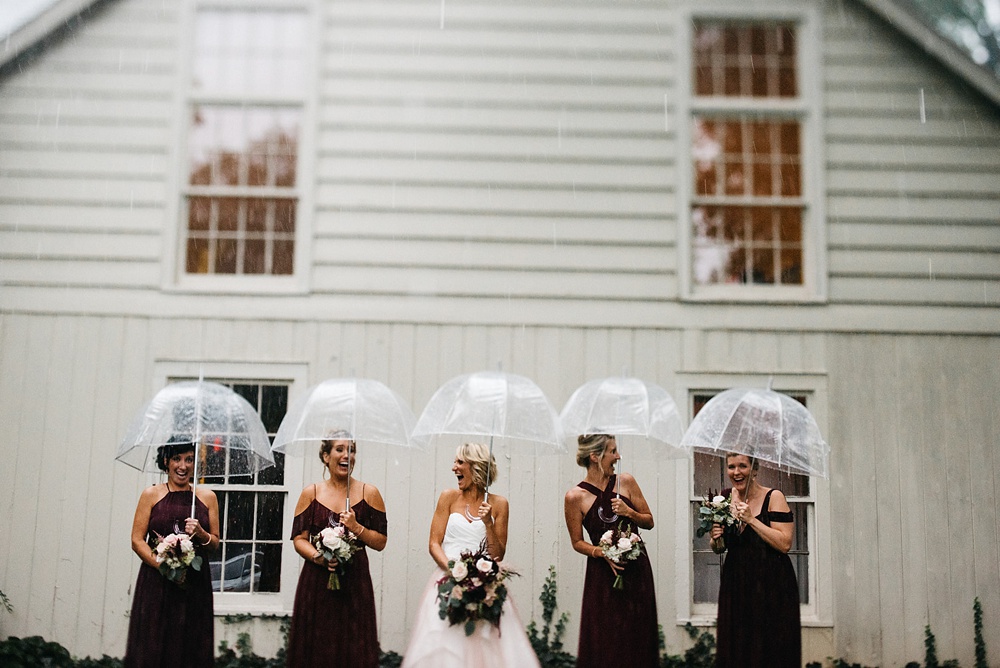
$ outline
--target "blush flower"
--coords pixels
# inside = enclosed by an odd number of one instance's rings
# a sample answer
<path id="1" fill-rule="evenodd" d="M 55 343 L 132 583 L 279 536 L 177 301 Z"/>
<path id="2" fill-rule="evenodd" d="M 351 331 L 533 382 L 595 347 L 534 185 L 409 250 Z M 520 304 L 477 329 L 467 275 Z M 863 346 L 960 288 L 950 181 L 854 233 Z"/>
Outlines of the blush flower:
<path id="1" fill-rule="evenodd" d="M 451 571 L 452 576 L 454 577 L 456 581 L 461 581 L 468 576 L 468 569 L 464 561 L 458 560 L 452 568 Z"/>

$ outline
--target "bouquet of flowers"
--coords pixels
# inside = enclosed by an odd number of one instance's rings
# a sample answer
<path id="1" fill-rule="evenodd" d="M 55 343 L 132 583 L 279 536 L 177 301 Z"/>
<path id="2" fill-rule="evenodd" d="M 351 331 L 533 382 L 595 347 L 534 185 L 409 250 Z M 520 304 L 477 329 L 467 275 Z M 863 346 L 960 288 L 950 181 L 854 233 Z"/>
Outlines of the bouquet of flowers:
<path id="1" fill-rule="evenodd" d="M 340 577 L 343 573 L 343 568 L 355 553 L 362 548 L 354 534 L 341 524 L 322 529 L 317 535 L 313 536 L 312 543 L 327 561 L 337 560 L 338 565 L 330 573 L 327 584 L 328 590 L 339 590 L 341 586 Z"/>
<path id="2" fill-rule="evenodd" d="M 624 526 L 621 520 L 617 527 L 610 529 L 603 534 L 598 544 L 606 558 L 619 565 L 637 559 L 641 553 L 641 539 L 638 533 L 632 531 L 631 526 Z M 624 589 L 624 581 L 620 572 L 616 576 L 612 587 L 620 590 Z"/>
<path id="3" fill-rule="evenodd" d="M 737 520 L 732 513 L 732 498 L 716 494 L 710 490 L 701 503 L 699 510 L 700 525 L 696 533 L 699 538 L 711 531 L 713 524 L 719 524 L 725 527 L 733 525 Z"/>
<path id="4" fill-rule="evenodd" d="M 448 620 L 451 625 L 463 624 L 466 637 L 474 632 L 477 620 L 486 620 L 498 628 L 504 602 L 507 596 L 507 588 L 503 583 L 505 579 L 517 573 L 501 565 L 490 557 L 484 540 L 477 552 L 462 552 L 459 559 L 448 561 L 449 571 L 437 582 L 439 617 Z"/>
<path id="5" fill-rule="evenodd" d="M 194 545 L 189 535 L 185 533 L 172 533 L 165 536 L 157 536 L 157 542 L 153 552 L 160 573 L 170 581 L 182 587 L 186 585 L 187 568 L 192 568 L 197 571 L 201 571 L 202 557 L 196 554 Z"/>

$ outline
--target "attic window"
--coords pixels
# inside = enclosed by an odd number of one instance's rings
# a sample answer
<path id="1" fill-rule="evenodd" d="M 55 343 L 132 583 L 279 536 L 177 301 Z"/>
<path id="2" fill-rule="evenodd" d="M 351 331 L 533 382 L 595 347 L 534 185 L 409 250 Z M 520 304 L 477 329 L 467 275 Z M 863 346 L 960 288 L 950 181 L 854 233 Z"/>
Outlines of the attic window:
<path id="1" fill-rule="evenodd" d="M 186 237 L 184 270 L 189 274 L 293 275 L 299 197 L 298 152 L 303 112 L 306 18 L 302 11 L 225 8 L 207 8 L 196 12 L 189 127 L 183 211 Z"/>
<path id="2" fill-rule="evenodd" d="M 804 280 L 803 230 L 805 223 L 802 163 L 802 126 L 798 109 L 793 106 L 799 99 L 796 25 L 789 23 L 696 21 L 692 41 L 692 103 L 691 162 L 693 171 L 690 214 L 691 234 L 691 282 L 696 286 L 730 285 L 801 286 Z"/>

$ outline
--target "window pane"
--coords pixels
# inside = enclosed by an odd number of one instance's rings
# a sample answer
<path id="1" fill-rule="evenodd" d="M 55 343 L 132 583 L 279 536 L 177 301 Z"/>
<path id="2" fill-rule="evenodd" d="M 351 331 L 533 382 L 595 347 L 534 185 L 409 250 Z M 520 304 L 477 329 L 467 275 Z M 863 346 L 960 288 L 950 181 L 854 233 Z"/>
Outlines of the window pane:
<path id="1" fill-rule="evenodd" d="M 268 493 L 262 492 L 257 494 L 257 526 L 255 540 L 269 540 L 280 541 L 282 537 L 282 515 L 285 493 Z"/>
<path id="2" fill-rule="evenodd" d="M 254 500 L 255 494 L 251 492 L 234 492 L 227 493 L 227 504 L 225 522 L 225 536 L 227 541 L 234 540 L 247 540 L 253 538 L 254 516 Z"/>
<path id="3" fill-rule="evenodd" d="M 702 96 L 761 97 L 777 97 L 784 98 L 797 96 L 795 28 L 793 24 L 762 22 L 740 24 L 700 21 L 695 23 L 693 38 L 693 86 L 695 94 Z"/>
<path id="4" fill-rule="evenodd" d="M 268 433 L 276 433 L 282 419 L 287 411 L 288 391 L 287 385 L 264 385 L 261 389 L 261 406 L 260 411 L 263 424 Z"/>
<path id="5" fill-rule="evenodd" d="M 696 206 L 692 212 L 693 236 L 692 242 L 693 254 L 692 277 L 698 285 L 727 283 L 792 284 L 801 283 L 801 209 L 792 209 L 790 213 L 774 207 L 720 207 Z"/>
<path id="6" fill-rule="evenodd" d="M 255 566 L 259 566 L 260 570 L 259 582 L 254 586 L 254 591 L 263 592 L 280 592 L 281 544 L 257 543 L 257 557 Z"/>
<path id="7" fill-rule="evenodd" d="M 195 28 L 194 63 L 192 84 L 195 89 L 231 94 L 297 94 L 303 90 L 307 37 L 305 12 L 298 11 L 264 10 L 259 8 L 252 11 L 220 9 L 198 11 Z"/>
<path id="8" fill-rule="evenodd" d="M 297 149 L 301 123 L 301 112 L 297 109 L 255 106 L 199 105 L 196 109 L 188 143 L 189 167 L 189 184 L 194 185 L 266 186 L 294 187 L 296 175 Z"/>

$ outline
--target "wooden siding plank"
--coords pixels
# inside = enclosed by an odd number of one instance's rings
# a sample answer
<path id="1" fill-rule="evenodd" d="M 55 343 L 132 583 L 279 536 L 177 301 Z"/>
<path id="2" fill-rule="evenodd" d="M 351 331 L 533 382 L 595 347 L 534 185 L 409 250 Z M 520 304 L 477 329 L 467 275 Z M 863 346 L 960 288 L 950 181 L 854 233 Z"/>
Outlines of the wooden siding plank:
<path id="1" fill-rule="evenodd" d="M 916 197 L 912 196 L 900 197 L 852 197 L 830 196 L 828 206 L 828 213 L 834 221 L 841 216 L 858 221 L 871 219 L 882 220 L 895 217 L 907 221 L 945 222 L 943 221 L 986 223 L 996 221 L 998 202 L 993 198 L 964 198 L 960 207 L 954 201 L 944 197 Z"/>
<path id="2" fill-rule="evenodd" d="M 429 156 L 417 159 L 410 155 L 373 155 L 364 161 L 354 160 L 351 155 L 321 156 L 319 169 L 324 183 L 346 183 L 399 184 L 436 182 L 440 183 L 497 184 L 509 182 L 536 187 L 557 186 L 579 187 L 585 190 L 615 188 L 673 190 L 678 177 L 676 168 L 663 162 L 642 164 L 638 159 L 631 163 L 625 157 L 621 164 L 609 165 L 596 160 L 584 162 L 560 161 L 555 158 L 540 160 L 480 159 L 458 156 L 446 159 Z M 6 163 L 0 156 L 0 167 Z"/>
<path id="3" fill-rule="evenodd" d="M 355 266 L 368 266 L 409 268 L 426 267 L 465 269 L 471 268 L 515 271 L 537 269 L 548 271 L 586 272 L 661 273 L 676 271 L 675 254 L 660 245 L 609 247 L 591 245 L 530 243 L 483 243 L 451 241 L 426 241 L 410 240 L 404 244 L 387 242 L 379 243 L 371 240 L 337 239 L 319 241 L 313 245 L 324 261 L 315 263 L 316 268 L 329 264 L 340 267 Z M 19 253 L 29 252 L 32 247 L 24 244 Z M 947 268 L 942 266 L 942 272 L 947 273 Z"/>
<path id="4" fill-rule="evenodd" d="M 854 169 L 876 171 L 891 169 L 913 170 L 920 169 L 943 170 L 947 169 L 965 172 L 972 170 L 997 174 L 1000 162 L 1000 148 L 982 145 L 970 146 L 965 143 L 941 144 L 906 142 L 884 143 L 865 140 L 863 148 L 858 145 L 863 142 L 851 137 L 838 137 L 828 136 L 825 146 L 828 169 Z"/>
<path id="5" fill-rule="evenodd" d="M 69 232 L 132 233 L 152 230 L 157 231 L 162 212 L 158 207 L 144 206 L 138 203 L 133 207 L 81 207 L 70 204 L 17 204 L 6 202 L 0 196 L 0 231 L 45 231 L 55 234 Z"/>
<path id="6" fill-rule="evenodd" d="M 665 133 L 597 133 L 560 136 L 558 127 L 553 126 L 544 132 L 505 132 L 486 137 L 457 128 L 450 131 L 430 132 L 395 131 L 391 128 L 382 128 L 366 124 L 348 128 L 320 127 L 318 135 L 318 148 L 323 153 L 347 153 L 359 156 L 376 156 L 388 152 L 393 155 L 406 155 L 421 158 L 426 155 L 438 158 L 475 156 L 480 159 L 518 160 L 589 160 L 612 159 L 618 161 L 642 163 L 651 160 L 662 160 L 668 149 L 662 141 L 667 138 Z"/>
<path id="7" fill-rule="evenodd" d="M 1000 288 L 995 281 L 974 281 L 947 279 L 885 277 L 876 282 L 867 279 L 845 276 L 831 278 L 830 287 L 830 301 L 836 303 L 928 304 L 943 305 L 973 305 L 986 307 L 997 305 Z"/>
<path id="8" fill-rule="evenodd" d="M 112 263 L 74 260 L 66 261 L 39 261 L 10 258 L 0 264 L 0 282 L 12 285 L 53 286 L 124 287 L 134 289 L 144 288 L 148 289 L 158 287 L 160 280 L 160 267 L 158 262 L 144 262 L 140 261 Z"/>
<path id="9" fill-rule="evenodd" d="M 0 379 L 0 421 L 4 426 L 5 442 L 17 446 L 5 452 L 6 465 L 0 468 L 0 502 L 11 512 L 0 513 L 0 535 L 6 536 L 31 535 L 30 519 L 23 517 L 19 504 L 26 500 L 18 497 L 19 480 L 22 492 L 29 491 L 31 496 L 38 493 L 31 481 L 24 480 L 38 457 L 27 444 L 33 444 L 32 437 L 37 435 L 39 408 L 26 400 L 35 392 L 28 387 L 36 383 L 37 372 L 25 363 L 33 346 L 39 343 L 32 340 L 33 335 L 41 333 L 32 326 L 32 318 L 5 313 L 0 319 Z M 30 562 L 33 546 L 7 539 L 0 546 L 0 574 L 3 584 L 3 590 L 14 609 L 2 627 L 6 633 L 23 635 L 30 627 L 26 613 L 30 594 L 30 579 L 24 575 L 26 566 Z M 23 508 L 30 512 L 34 508 Z"/>
<path id="10" fill-rule="evenodd" d="M 985 248 L 975 252 L 968 250 L 950 252 L 936 249 L 911 250 L 906 252 L 895 250 L 873 250 L 852 248 L 843 250 L 831 249 L 828 254 L 830 274 L 834 276 L 896 277 L 917 278 L 936 280 L 940 278 L 964 278 L 993 281 L 1000 279 L 1000 268 L 995 249 Z"/>
<path id="11" fill-rule="evenodd" d="M 101 180 L 111 178 L 119 180 L 146 179 L 163 179 L 168 170 L 166 155 L 162 153 L 151 154 L 122 152 L 99 153 L 91 151 L 21 150 L 5 150 L 0 153 L 0 167 L 6 175 L 37 178 L 72 177 Z"/>
<path id="12" fill-rule="evenodd" d="M 44 260 L 65 259 L 92 259 L 105 261 L 141 259 L 158 262 L 161 256 L 161 242 L 158 235 L 150 234 L 133 235 L 98 233 L 66 233 L 55 235 L 48 232 L 32 231 L 16 231 L 4 234 L 0 229 L 4 242 L 0 257 Z"/>
<path id="13" fill-rule="evenodd" d="M 831 195 L 852 194 L 856 196 L 873 195 L 920 198 L 933 196 L 963 200 L 967 197 L 1000 200 L 1000 171 L 979 172 L 970 168 L 967 172 L 944 172 L 931 170 L 915 172 L 901 170 L 891 171 L 831 170 L 828 175 L 827 192 Z"/>
<path id="14" fill-rule="evenodd" d="M 313 223 L 317 240 L 348 238 L 365 238 L 373 240 L 390 240 L 400 243 L 416 240 L 466 241 L 472 239 L 481 242 L 544 242 L 557 246 L 563 243 L 593 243 L 621 245 L 633 244 L 672 245 L 676 242 L 676 226 L 667 219 L 587 216 L 580 214 L 571 218 L 514 215 L 507 213 L 490 216 L 488 221 L 478 214 L 409 212 L 404 216 L 392 211 L 353 211 L 349 212 L 328 210 L 319 214 Z"/>
<path id="15" fill-rule="evenodd" d="M 392 187 L 357 184 L 341 184 L 330 186 L 320 184 L 316 192 L 317 203 L 323 207 L 388 209 L 399 207 L 404 209 L 433 210 L 441 212 L 471 210 L 487 212 L 492 210 L 539 213 L 566 212 L 585 210 L 610 215 L 662 216 L 664 211 L 675 205 L 673 195 L 663 190 L 609 189 L 586 191 L 581 188 L 544 189 L 502 184 L 464 187 L 403 185 Z"/>
<path id="16" fill-rule="evenodd" d="M 864 224 L 853 224 L 840 220 L 829 226 L 828 240 L 830 250 L 866 249 L 886 251 L 890 249 L 904 251 L 997 252 L 1000 248 L 1000 225 L 967 225 L 947 221 L 942 224 L 923 224 L 892 220 L 868 222 Z"/>

